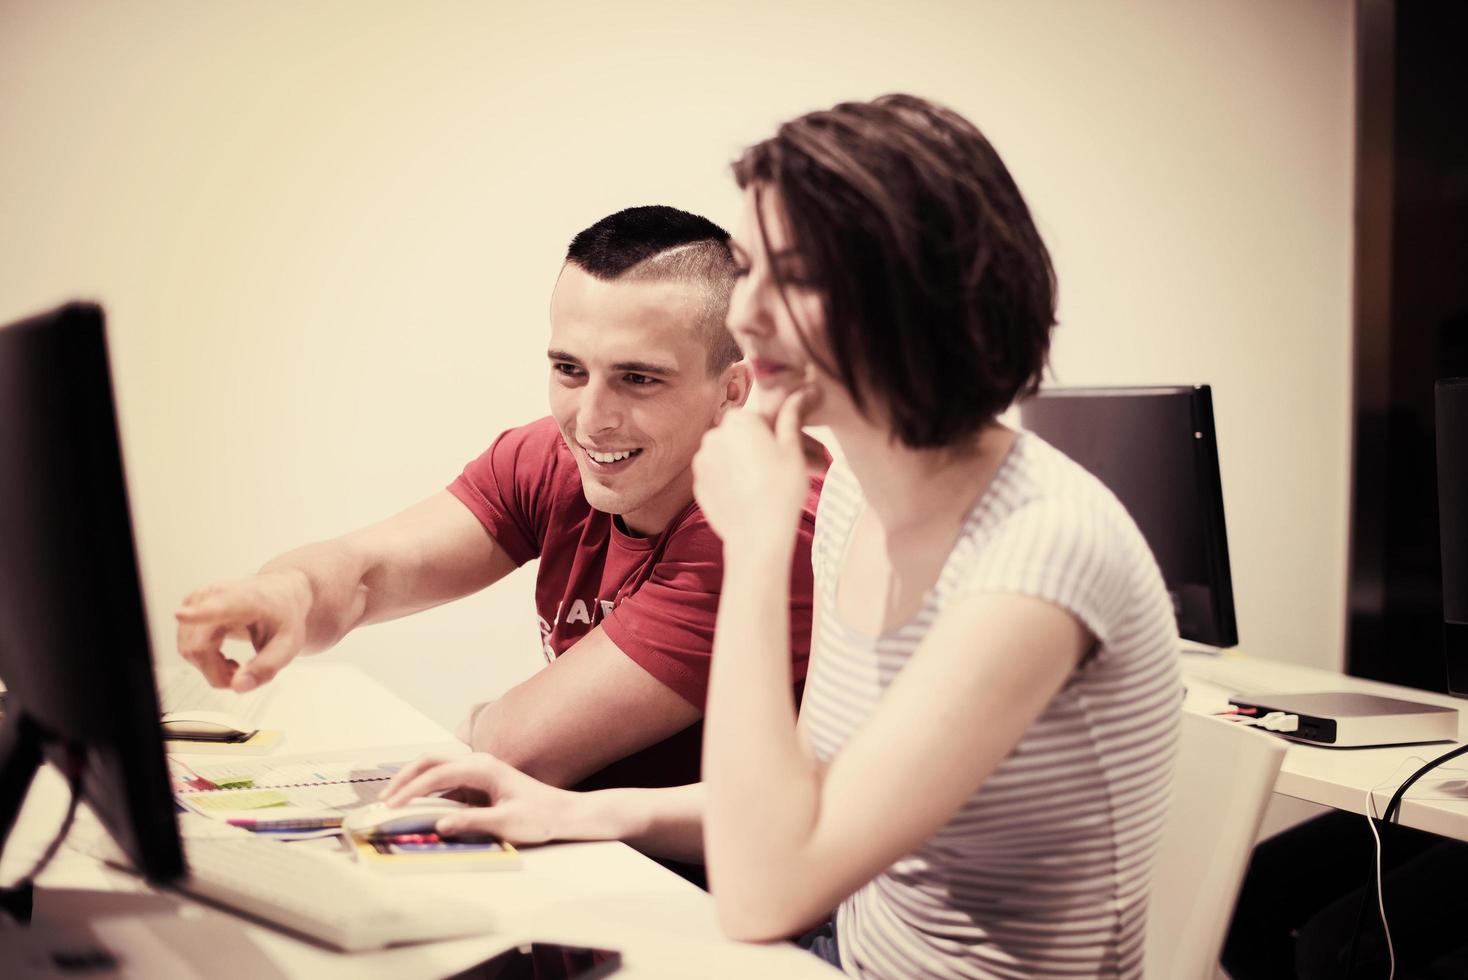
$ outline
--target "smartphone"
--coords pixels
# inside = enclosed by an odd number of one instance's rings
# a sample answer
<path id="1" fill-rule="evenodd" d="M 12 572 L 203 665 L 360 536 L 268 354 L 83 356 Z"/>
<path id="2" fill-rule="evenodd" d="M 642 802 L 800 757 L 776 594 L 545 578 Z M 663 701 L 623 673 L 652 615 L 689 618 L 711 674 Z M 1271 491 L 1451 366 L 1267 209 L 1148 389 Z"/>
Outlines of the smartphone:
<path id="1" fill-rule="evenodd" d="M 446 979 L 448 980 L 593 980 L 610 975 L 621 966 L 621 953 L 614 950 L 534 942 L 509 949 Z"/>

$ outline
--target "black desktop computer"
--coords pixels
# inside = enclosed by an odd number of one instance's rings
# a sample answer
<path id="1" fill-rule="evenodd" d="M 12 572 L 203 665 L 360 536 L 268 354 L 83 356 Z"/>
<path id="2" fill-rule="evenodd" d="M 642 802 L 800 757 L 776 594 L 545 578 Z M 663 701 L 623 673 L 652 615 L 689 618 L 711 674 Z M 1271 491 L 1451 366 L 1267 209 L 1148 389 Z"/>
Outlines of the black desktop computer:
<path id="1" fill-rule="evenodd" d="M 1128 510 L 1152 549 L 1174 602 L 1181 638 L 1207 646 L 1224 647 L 1238 644 L 1210 387 L 1202 385 L 1182 387 L 1049 388 L 1020 405 L 1021 423 L 1102 479 Z M 1229 700 L 1246 712 L 1289 714 L 1298 724 L 1284 737 L 1340 748 L 1453 740 L 1457 731 L 1457 713 L 1450 708 L 1366 694 L 1330 691 L 1317 693 L 1237 693 Z M 1459 468 L 1444 466 L 1444 505 L 1461 523 L 1444 525 L 1445 587 L 1449 579 L 1449 551 L 1457 541 L 1459 567 L 1468 581 L 1468 522 L 1458 502 L 1468 498 L 1468 480 L 1461 451 L 1456 458 Z M 1468 435 L 1468 385 L 1439 395 L 1440 411 L 1457 409 L 1457 434 L 1439 421 L 1439 439 L 1462 448 Z M 1460 584 L 1452 615 L 1468 623 L 1468 591 Z M 1467 663 L 1461 681 L 1468 688 Z"/>
<path id="2" fill-rule="evenodd" d="M 75 304 L 0 329 L 0 660 L 0 677 L 8 688 L 0 734 L 0 848 L 5 844 L 38 766 L 50 759 L 68 778 L 141 873 L 158 883 L 177 879 L 185 870 L 159 731 L 159 713 L 115 413 L 102 310 L 95 305 Z"/>
<path id="3" fill-rule="evenodd" d="M 1128 510 L 1155 555 L 1174 606 L 1181 638 L 1211 647 L 1232 647 L 1238 640 L 1211 391 L 1208 385 L 1159 387 L 1047 387 L 1020 404 L 1021 424 L 1097 476 Z"/>
<path id="4" fill-rule="evenodd" d="M 7 688 L 0 728 L 0 851 L 5 847 L 38 768 L 49 760 L 68 778 L 73 805 L 35 866 L 0 892 L 0 909 L 22 922 L 31 914 L 31 884 L 66 833 L 78 802 L 85 800 L 118 847 L 94 847 L 145 876 L 341 950 L 356 950 L 473 934 L 488 929 L 485 911 L 474 903 L 401 886 L 380 887 L 368 871 L 241 831 L 222 839 L 216 830 L 198 840 L 182 841 L 163 746 L 147 625 L 124 477 L 102 311 L 95 305 L 75 304 L 0 329 L 0 678 Z"/>

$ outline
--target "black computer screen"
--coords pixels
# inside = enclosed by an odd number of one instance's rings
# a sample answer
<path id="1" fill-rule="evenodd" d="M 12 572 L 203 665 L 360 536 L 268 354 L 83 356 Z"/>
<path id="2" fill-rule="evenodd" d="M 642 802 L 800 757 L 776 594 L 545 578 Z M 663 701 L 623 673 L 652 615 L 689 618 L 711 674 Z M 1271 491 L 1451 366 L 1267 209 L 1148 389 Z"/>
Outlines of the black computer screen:
<path id="1" fill-rule="evenodd" d="M 80 784 L 85 798 L 140 871 L 157 882 L 177 878 L 184 870 L 161 737 L 148 634 L 123 471 L 102 310 L 94 305 L 74 304 L 0 329 L 0 675 L 8 689 L 0 735 L 0 845 L 8 834 L 41 757 L 66 765 L 81 759 Z"/>
<path id="2" fill-rule="evenodd" d="M 1172 599 L 1182 639 L 1218 647 L 1234 646 L 1238 643 L 1210 387 L 1133 387 L 1046 388 L 1020 405 L 1021 424 L 1096 475 L 1127 508 L 1156 557 Z"/>

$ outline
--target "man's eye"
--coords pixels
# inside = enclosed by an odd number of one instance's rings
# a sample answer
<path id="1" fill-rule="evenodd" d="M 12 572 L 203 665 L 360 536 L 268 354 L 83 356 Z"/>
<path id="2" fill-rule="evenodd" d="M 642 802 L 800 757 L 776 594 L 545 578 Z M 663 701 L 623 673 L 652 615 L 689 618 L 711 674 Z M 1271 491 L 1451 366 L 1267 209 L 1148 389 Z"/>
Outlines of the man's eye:
<path id="1" fill-rule="evenodd" d="M 630 373 L 625 376 L 625 380 L 630 384 L 634 386 L 650 386 L 658 384 L 658 379 L 644 375 L 635 373 Z"/>
<path id="2" fill-rule="evenodd" d="M 575 365 L 564 363 L 554 363 L 552 367 L 553 372 L 569 377 L 574 377 L 580 375 L 580 369 Z"/>

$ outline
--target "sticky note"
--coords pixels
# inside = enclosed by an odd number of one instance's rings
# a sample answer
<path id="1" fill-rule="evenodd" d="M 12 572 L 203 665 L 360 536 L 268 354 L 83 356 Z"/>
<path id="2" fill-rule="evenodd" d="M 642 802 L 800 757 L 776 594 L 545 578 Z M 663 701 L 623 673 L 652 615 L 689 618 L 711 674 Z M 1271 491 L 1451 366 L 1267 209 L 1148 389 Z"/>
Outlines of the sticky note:
<path id="1" fill-rule="evenodd" d="M 252 810 L 286 806 L 290 803 L 285 794 L 277 790 L 255 790 L 205 793 L 190 796 L 190 804 L 201 810 Z"/>

